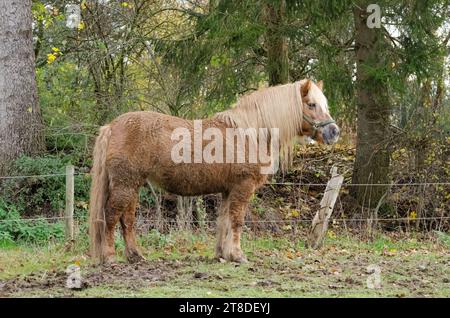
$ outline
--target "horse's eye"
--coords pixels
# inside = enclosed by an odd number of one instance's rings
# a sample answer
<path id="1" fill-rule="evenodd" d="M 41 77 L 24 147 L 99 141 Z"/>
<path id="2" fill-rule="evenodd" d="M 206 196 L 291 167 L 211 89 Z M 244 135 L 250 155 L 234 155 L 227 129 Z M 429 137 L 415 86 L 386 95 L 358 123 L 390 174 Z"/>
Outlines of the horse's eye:
<path id="1" fill-rule="evenodd" d="M 309 103 L 308 105 L 310 109 L 315 109 L 316 108 L 316 104 L 314 103 Z"/>

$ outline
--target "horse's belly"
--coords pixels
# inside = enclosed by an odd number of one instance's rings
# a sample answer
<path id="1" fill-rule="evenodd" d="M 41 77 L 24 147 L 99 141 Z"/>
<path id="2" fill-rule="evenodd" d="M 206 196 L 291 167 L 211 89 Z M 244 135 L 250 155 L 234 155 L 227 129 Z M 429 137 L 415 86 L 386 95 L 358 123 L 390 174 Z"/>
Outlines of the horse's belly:
<path id="1" fill-rule="evenodd" d="M 226 164 L 216 164 L 212 165 L 202 164 L 177 164 L 163 170 L 166 172 L 161 173 L 161 169 L 158 173 L 149 176 L 150 181 L 156 183 L 158 186 L 171 193 L 186 196 L 191 196 L 216 193 L 225 192 L 230 188 L 230 179 L 228 173 L 228 168 Z"/>

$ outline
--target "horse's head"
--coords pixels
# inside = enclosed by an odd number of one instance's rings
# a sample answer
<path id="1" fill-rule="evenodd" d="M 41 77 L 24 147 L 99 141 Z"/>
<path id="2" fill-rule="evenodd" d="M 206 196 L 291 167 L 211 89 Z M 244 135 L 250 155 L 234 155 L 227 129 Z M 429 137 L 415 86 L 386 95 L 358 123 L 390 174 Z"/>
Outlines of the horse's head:
<path id="1" fill-rule="evenodd" d="M 303 113 L 303 121 L 301 135 L 308 136 L 320 143 L 333 144 L 337 142 L 340 132 L 339 128 L 329 113 L 327 100 L 322 91 L 323 83 L 321 80 L 316 84 L 309 80 L 303 80 L 301 83 L 301 90 Z"/>

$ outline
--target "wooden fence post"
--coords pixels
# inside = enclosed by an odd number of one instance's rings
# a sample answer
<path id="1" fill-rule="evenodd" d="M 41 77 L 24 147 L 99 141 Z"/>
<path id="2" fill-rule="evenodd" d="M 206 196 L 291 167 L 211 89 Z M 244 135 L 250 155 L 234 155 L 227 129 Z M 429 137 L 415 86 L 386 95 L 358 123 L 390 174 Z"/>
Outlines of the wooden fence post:
<path id="1" fill-rule="evenodd" d="M 312 222 L 312 225 L 308 237 L 307 245 L 312 248 L 316 249 L 322 246 L 323 239 L 327 231 L 329 219 L 331 215 L 343 181 L 343 176 L 337 174 L 337 168 L 333 166 L 331 170 L 332 177 L 328 182 L 322 199 L 320 204 L 320 208 L 317 212 Z"/>
<path id="2" fill-rule="evenodd" d="M 74 222 L 73 218 L 74 206 L 74 166 L 69 164 L 66 168 L 66 194 L 65 217 L 65 233 L 66 241 L 71 242 L 74 240 Z"/>

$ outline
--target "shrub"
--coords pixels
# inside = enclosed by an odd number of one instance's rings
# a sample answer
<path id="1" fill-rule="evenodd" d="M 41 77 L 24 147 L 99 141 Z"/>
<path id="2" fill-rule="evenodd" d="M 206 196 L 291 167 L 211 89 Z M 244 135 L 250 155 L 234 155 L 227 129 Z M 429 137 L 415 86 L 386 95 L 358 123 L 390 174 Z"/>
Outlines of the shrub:
<path id="1" fill-rule="evenodd" d="M 21 241 L 29 243 L 41 243 L 56 239 L 62 239 L 64 236 L 64 229 L 62 223 L 58 223 L 52 224 L 41 218 L 40 219 L 32 220 L 22 219 L 20 213 L 14 205 L 7 204 L 4 200 L 0 198 L 0 242 L 2 245 L 6 243 L 7 244 L 14 242 Z"/>
<path id="2" fill-rule="evenodd" d="M 35 177 L 19 179 L 11 179 L 6 181 L 2 186 L 5 200 L 8 204 L 13 205 L 20 211 L 27 215 L 59 215 L 65 205 L 65 176 L 53 176 L 51 177 Z M 70 164 L 72 161 L 70 156 L 61 157 L 55 156 L 49 156 L 33 158 L 24 156 L 15 161 L 12 169 L 13 175 L 34 176 L 56 174 L 64 174 L 66 165 Z M 84 203 L 88 201 L 89 194 L 90 178 L 86 175 L 75 175 L 75 196 L 77 213 L 85 213 L 88 206 Z"/>

